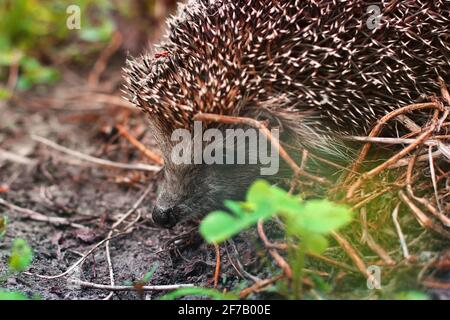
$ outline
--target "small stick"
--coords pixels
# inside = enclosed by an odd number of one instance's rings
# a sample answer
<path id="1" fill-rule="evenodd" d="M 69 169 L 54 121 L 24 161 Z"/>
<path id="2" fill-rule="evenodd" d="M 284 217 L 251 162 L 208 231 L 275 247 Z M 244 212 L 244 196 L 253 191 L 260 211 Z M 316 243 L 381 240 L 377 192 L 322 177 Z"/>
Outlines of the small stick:
<path id="1" fill-rule="evenodd" d="M 419 157 L 415 153 L 411 158 L 411 160 L 408 165 L 406 175 L 406 189 L 409 196 L 424 206 L 437 218 L 442 222 L 445 226 L 450 227 L 450 218 L 445 215 L 440 211 L 435 208 L 427 199 L 418 197 L 414 193 L 412 187 L 412 181 L 413 169 L 416 162 Z"/>
<path id="2" fill-rule="evenodd" d="M 434 231 L 438 233 L 446 238 L 450 238 L 450 232 L 444 229 L 441 225 L 435 224 L 432 220 L 427 217 L 425 213 L 413 203 L 409 197 L 402 191 L 398 191 L 401 199 L 411 210 L 421 226 Z"/>
<path id="3" fill-rule="evenodd" d="M 267 286 L 276 282 L 284 277 L 284 274 L 280 274 L 282 275 L 279 275 L 269 279 L 265 279 L 258 282 L 247 288 L 242 290 L 239 295 L 242 300 L 252 293 L 260 291 L 263 288 Z"/>
<path id="4" fill-rule="evenodd" d="M 147 196 L 152 189 L 152 185 L 150 183 L 144 192 L 133 205 L 131 209 L 124 215 L 112 225 L 112 229 L 108 234 L 107 238 L 112 238 L 113 231 L 134 212 L 137 211 L 136 210 Z M 110 245 L 110 240 L 105 241 L 105 252 L 107 260 L 109 272 L 111 286 L 115 286 L 114 274 L 110 252 L 109 243 Z M 137 219 L 133 220 L 135 221 L 131 223 L 124 229 L 127 229 L 133 225 L 133 224 L 139 220 L 140 216 L 139 214 Z M 104 300 L 108 300 L 112 297 L 113 293 L 112 291 Z"/>
<path id="5" fill-rule="evenodd" d="M 97 289 L 111 291 L 134 291 L 136 290 L 135 286 L 121 286 L 105 285 L 73 279 L 70 279 L 71 284 L 79 286 L 85 288 Z M 146 291 L 165 291 L 178 289 L 183 288 L 189 288 L 194 287 L 194 284 L 175 284 L 171 285 L 159 285 L 145 286 L 139 287 L 139 290 Z"/>
<path id="6" fill-rule="evenodd" d="M 365 241 L 372 251 L 376 253 L 387 265 L 392 266 L 396 264 L 395 262 L 389 255 L 373 238 L 370 234 L 368 230 L 367 219 L 367 215 L 366 208 L 364 207 L 362 208 L 361 209 L 361 214 L 360 216 L 362 221 L 363 231 L 363 240 Z"/>
<path id="7" fill-rule="evenodd" d="M 334 238 L 339 244 L 341 247 L 353 261 L 360 272 L 373 283 L 377 283 L 377 281 L 374 277 L 374 276 L 369 273 L 365 264 L 356 251 L 352 246 L 349 241 L 342 236 L 342 235 L 335 231 L 333 231 L 332 234 Z"/>
<path id="8" fill-rule="evenodd" d="M 374 137 L 352 136 L 347 136 L 349 137 L 344 137 L 345 140 L 354 141 L 369 142 L 373 143 L 392 144 L 411 144 L 416 142 L 416 139 L 408 138 L 401 138 L 379 137 Z M 431 140 L 427 140 L 423 141 L 423 144 L 429 146 L 434 146 L 438 145 L 439 141 L 432 139 Z"/>
<path id="9" fill-rule="evenodd" d="M 384 194 L 392 189 L 392 187 L 386 187 L 386 188 L 382 190 L 367 197 L 356 204 L 350 209 L 353 211 L 362 207 L 369 202 L 375 199 Z"/>
<path id="10" fill-rule="evenodd" d="M 300 171 L 304 171 L 304 169 L 308 160 L 308 150 L 304 149 L 302 152 L 302 156 L 301 163 L 299 169 Z M 292 179 L 292 180 L 289 192 L 289 194 L 292 194 L 295 190 L 297 187 L 299 180 L 297 176 Z"/>
<path id="11" fill-rule="evenodd" d="M 70 155 L 79 159 L 89 162 L 102 166 L 124 169 L 139 170 L 155 172 L 162 168 L 159 166 L 140 164 L 134 164 L 120 163 L 102 159 L 98 158 L 78 152 L 62 146 L 52 141 L 42 137 L 34 135 L 31 135 L 31 138 L 52 148 L 59 151 Z"/>
<path id="12" fill-rule="evenodd" d="M 438 83 L 439 81 L 442 96 L 449 106 L 450 106 L 450 95 L 445 83 L 442 77 L 439 76 L 438 79 Z"/>
<path id="13" fill-rule="evenodd" d="M 239 275 L 241 275 L 241 277 L 249 279 L 253 281 L 254 282 L 258 282 L 262 280 L 246 271 L 241 262 L 239 258 L 239 254 L 237 250 L 236 246 L 233 240 L 231 239 L 230 239 L 226 242 L 229 243 L 232 248 L 234 257 L 236 259 L 237 267 L 234 264 L 228 251 L 227 246 L 225 246 L 226 251 L 232 265 L 236 270 Z"/>
<path id="14" fill-rule="evenodd" d="M 313 253 L 306 253 L 307 256 L 321 261 L 328 264 L 333 265 L 342 269 L 347 270 L 351 272 L 357 272 L 357 270 L 353 267 L 349 265 L 330 258 L 322 255 L 318 255 Z"/>
<path id="15" fill-rule="evenodd" d="M 116 127 L 120 134 L 125 138 L 142 153 L 149 159 L 153 162 L 159 165 L 163 165 L 164 162 L 161 156 L 154 152 L 150 150 L 143 144 L 130 134 L 123 125 L 117 124 Z"/>
<path id="16" fill-rule="evenodd" d="M 388 168 L 391 169 L 409 165 L 409 164 L 412 160 L 412 155 L 411 157 L 407 157 L 400 160 L 396 163 L 389 166 Z M 429 155 L 427 154 L 423 154 L 419 156 L 418 155 L 416 161 L 419 162 L 428 161 L 429 157 Z M 432 153 L 432 155 L 433 159 L 441 156 L 442 154 L 442 152 L 438 150 Z"/>
<path id="17" fill-rule="evenodd" d="M 122 36 L 120 32 L 116 31 L 113 35 L 111 40 L 109 43 L 101 53 L 92 70 L 89 75 L 88 80 L 88 86 L 95 87 L 98 83 L 101 75 L 104 71 L 106 69 L 107 63 L 111 56 L 119 49 L 122 42 Z"/>
<path id="18" fill-rule="evenodd" d="M 406 147 L 396 154 L 390 158 L 382 164 L 367 172 L 361 175 L 361 176 L 349 189 L 346 196 L 346 199 L 350 199 L 353 195 L 355 191 L 359 188 L 364 181 L 378 174 L 385 169 L 396 162 L 418 146 L 430 136 L 433 132 L 436 127 L 437 123 L 435 121 L 438 115 L 439 111 L 440 110 L 436 109 L 433 117 L 433 121 L 428 130 L 427 130 L 418 137 L 415 142 Z"/>
<path id="19" fill-rule="evenodd" d="M 3 159 L 20 164 L 27 165 L 33 165 L 37 163 L 37 161 L 33 159 L 28 158 L 12 152 L 2 149 L 0 149 L 0 159 Z"/>
<path id="20" fill-rule="evenodd" d="M 1 198 L 0 199 L 0 205 L 7 207 L 12 210 L 21 214 L 32 220 L 36 221 L 45 222 L 55 225 L 60 226 L 70 226 L 74 228 L 81 229 L 86 229 L 87 227 L 83 225 L 72 222 L 65 218 L 59 217 L 50 217 L 36 211 L 29 209 L 20 207 L 9 202 Z"/>
<path id="21" fill-rule="evenodd" d="M 220 248 L 218 244 L 214 243 L 214 246 L 216 254 L 216 262 L 214 276 L 214 288 L 217 288 L 220 274 L 220 265 L 221 261 L 220 256 Z"/>
<path id="22" fill-rule="evenodd" d="M 378 135 L 385 124 L 390 120 L 400 115 L 411 111 L 423 109 L 439 109 L 438 104 L 434 102 L 425 103 L 413 104 L 397 109 L 389 113 L 381 118 L 376 125 L 372 130 L 369 135 L 369 137 L 374 137 Z M 368 153 L 372 143 L 367 142 L 363 147 L 357 159 L 352 167 L 352 171 L 357 172 Z M 352 174 L 347 177 L 346 181 L 350 181 Z"/>
<path id="23" fill-rule="evenodd" d="M 263 225 L 263 221 L 261 218 L 258 222 L 257 226 L 257 230 L 260 237 L 266 247 L 267 247 L 270 254 L 278 265 L 283 271 L 287 278 L 290 279 L 292 278 L 292 270 L 288 263 L 285 260 L 278 252 L 276 249 L 270 248 L 266 246 L 271 244 L 264 232 Z"/>
<path id="24" fill-rule="evenodd" d="M 9 71 L 8 81 L 7 84 L 7 89 L 12 95 L 16 87 L 19 73 L 19 63 L 21 56 L 22 55 L 15 53 L 17 54 L 13 54 L 13 55 Z"/>
<path id="25" fill-rule="evenodd" d="M 435 280 L 431 279 L 427 279 L 423 281 L 422 280 L 421 284 L 427 287 L 437 289 L 449 290 L 450 288 L 450 283 L 446 282 L 439 282 Z"/>
<path id="26" fill-rule="evenodd" d="M 108 240 L 105 244 L 105 253 L 108 266 L 110 281 L 110 285 L 113 286 L 115 285 L 114 272 L 112 264 L 111 256 L 110 253 L 109 242 Z M 108 294 L 109 295 L 102 300 L 110 300 L 114 293 L 112 292 Z"/>
<path id="27" fill-rule="evenodd" d="M 437 205 L 438 208 L 440 213 L 442 213 L 442 208 L 439 197 L 438 192 L 436 176 L 432 154 L 432 148 L 431 146 L 428 148 L 429 162 L 430 171 L 434 193 Z"/>
<path id="28" fill-rule="evenodd" d="M 135 112 L 139 110 L 135 105 L 121 97 L 117 96 L 104 94 L 100 93 L 88 93 L 90 94 L 83 95 L 79 95 L 79 94 L 69 97 L 68 100 L 77 100 L 81 99 L 87 101 L 97 103 L 101 103 L 108 104 L 128 109 Z"/>
<path id="29" fill-rule="evenodd" d="M 400 205 L 400 203 L 398 203 L 396 207 L 394 209 L 392 213 L 392 217 L 399 239 L 403 254 L 404 258 L 408 260 L 410 259 L 410 256 L 408 248 L 406 243 L 405 238 L 400 225 L 398 221 L 398 213 Z"/>

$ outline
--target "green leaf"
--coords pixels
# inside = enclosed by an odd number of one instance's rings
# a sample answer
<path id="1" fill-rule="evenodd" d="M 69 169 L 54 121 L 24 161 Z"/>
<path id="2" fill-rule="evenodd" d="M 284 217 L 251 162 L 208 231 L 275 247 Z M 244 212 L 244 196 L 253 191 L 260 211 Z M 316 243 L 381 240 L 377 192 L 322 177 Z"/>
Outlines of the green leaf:
<path id="1" fill-rule="evenodd" d="M 312 233 L 327 234 L 338 229 L 351 221 L 352 217 L 350 209 L 343 205 L 336 204 L 327 200 L 311 200 L 304 203 L 301 209 L 295 214 L 289 213 L 288 218 L 287 227 L 289 232 L 292 233 L 301 235 L 306 232 Z"/>
<path id="2" fill-rule="evenodd" d="M 144 276 L 142 281 L 145 283 L 148 283 L 151 279 L 158 268 L 159 267 L 159 263 L 157 260 L 152 266 L 152 267 Z"/>
<path id="3" fill-rule="evenodd" d="M 323 253 L 328 246 L 328 241 L 323 235 L 317 234 L 309 234 L 305 236 L 303 236 L 301 245 L 303 244 L 304 249 L 308 252 L 312 253 L 319 254 Z"/>
<path id="4" fill-rule="evenodd" d="M 5 88 L 0 86 L 0 100 L 6 100 L 10 98 L 11 98 L 11 92 Z"/>
<path id="5" fill-rule="evenodd" d="M 32 259 L 32 250 L 25 240 L 20 238 L 13 239 L 13 242 L 11 252 L 9 259 L 9 267 L 11 271 L 16 272 L 21 272 L 25 270 L 31 263 Z"/>
<path id="6" fill-rule="evenodd" d="M 224 202 L 224 206 L 227 208 L 234 214 L 238 217 L 242 217 L 245 216 L 246 212 L 247 210 L 248 212 L 248 208 L 246 208 L 245 203 L 229 200 L 225 200 Z"/>
<path id="7" fill-rule="evenodd" d="M 28 298 L 25 294 L 18 292 L 14 292 L 0 291 L 0 300 L 28 300 Z"/>
<path id="8" fill-rule="evenodd" d="M 428 295 L 422 292 L 418 291 L 408 291 L 404 292 L 400 292 L 395 295 L 395 299 L 400 300 L 428 300 L 430 299 Z"/>
<path id="9" fill-rule="evenodd" d="M 178 289 L 167 294 L 161 297 L 161 300 L 171 300 L 175 299 L 179 297 L 188 296 L 206 296 L 212 298 L 216 300 L 235 300 L 238 298 L 235 294 L 229 293 L 222 293 L 214 289 L 205 288 L 197 287 L 193 287 L 191 288 L 184 288 Z"/>
<path id="10" fill-rule="evenodd" d="M 219 243 L 224 241 L 230 238 L 241 231 L 246 228 L 245 217 L 240 219 L 233 216 L 223 211 L 214 211 L 204 218 L 200 225 L 200 232 L 207 242 L 212 243 Z"/>
<path id="11" fill-rule="evenodd" d="M 256 180 L 250 187 L 248 191 L 247 192 L 247 202 L 253 203 L 256 204 L 263 203 L 267 202 L 267 199 L 271 197 L 272 193 L 272 189 L 270 184 L 267 181 L 263 180 Z"/>

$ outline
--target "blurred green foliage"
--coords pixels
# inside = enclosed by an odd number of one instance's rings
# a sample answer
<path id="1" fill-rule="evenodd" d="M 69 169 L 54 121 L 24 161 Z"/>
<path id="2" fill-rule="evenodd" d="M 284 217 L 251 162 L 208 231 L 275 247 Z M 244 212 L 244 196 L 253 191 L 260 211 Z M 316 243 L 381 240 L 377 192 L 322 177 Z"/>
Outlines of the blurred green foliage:
<path id="1" fill-rule="evenodd" d="M 83 55 L 87 52 L 82 45 L 88 43 L 104 42 L 110 38 L 115 28 L 111 14 L 112 6 L 111 2 L 106 0 L 1 0 L 0 4 L 0 83 L 4 83 L 8 77 L 10 66 L 17 65 L 19 69 L 19 75 L 17 83 L 18 89 L 26 89 L 35 84 L 49 83 L 58 79 L 58 71 L 50 66 L 56 60 L 68 60 L 75 58 L 82 61 Z M 66 11 L 69 5 L 77 5 L 80 10 L 80 29 L 70 30 L 67 26 L 67 19 L 71 14 Z M 9 98 L 10 94 L 4 85 L 0 85 L 0 99 Z"/>
<path id="2" fill-rule="evenodd" d="M 288 253 L 289 263 L 292 268 L 293 275 L 291 293 L 287 294 L 289 298 L 298 299 L 301 295 L 301 284 L 305 263 L 305 253 L 321 254 L 328 246 L 327 236 L 351 222 L 352 218 L 352 212 L 347 206 L 331 202 L 325 199 L 317 200 L 302 201 L 298 195 L 292 195 L 277 186 L 271 186 L 267 181 L 257 180 L 249 187 L 245 202 L 227 201 L 223 204 L 233 213 L 221 211 L 214 211 L 204 218 L 200 226 L 200 233 L 209 243 L 219 243 L 229 239 L 240 232 L 254 225 L 260 220 L 267 220 L 277 215 L 284 222 L 285 228 L 286 242 L 294 245 L 290 246 Z"/>
<path id="3" fill-rule="evenodd" d="M 12 243 L 11 249 L 8 262 L 8 270 L 6 275 L 1 275 L 0 282 L 4 282 L 12 273 L 22 272 L 28 268 L 32 261 L 33 257 L 33 253 L 31 248 L 28 244 L 26 240 L 21 238 L 15 238 Z M 0 300 L 27 300 L 28 298 L 26 295 L 20 292 L 10 291 L 5 291 L 0 288 Z M 5 227 L 6 230 L 6 224 Z"/>
<path id="4" fill-rule="evenodd" d="M 11 272 L 21 272 L 25 270 L 31 263 L 33 256 L 31 248 L 25 240 L 21 238 L 15 238 L 12 244 L 11 253 L 9 259 L 9 268 Z"/>

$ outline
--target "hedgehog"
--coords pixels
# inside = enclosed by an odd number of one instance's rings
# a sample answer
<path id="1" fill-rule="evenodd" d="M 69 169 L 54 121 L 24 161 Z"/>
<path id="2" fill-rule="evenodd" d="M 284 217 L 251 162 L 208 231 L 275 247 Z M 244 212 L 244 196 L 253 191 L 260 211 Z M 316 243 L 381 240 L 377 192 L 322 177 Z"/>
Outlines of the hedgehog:
<path id="1" fill-rule="evenodd" d="M 176 164 L 170 159 L 174 143 L 170 138 L 175 129 L 193 130 L 193 117 L 203 112 L 229 116 L 246 117 L 263 121 L 280 129 L 280 140 L 294 150 L 304 149 L 335 159 L 351 160 L 354 155 L 344 137 L 350 135 L 367 135 L 380 117 L 401 106 L 421 102 L 431 94 L 439 94 L 438 76 L 449 83 L 450 33 L 450 2 L 418 0 L 396 1 L 335 0 L 331 1 L 301 0 L 191 0 L 180 6 L 177 14 L 168 20 L 168 32 L 154 54 L 148 53 L 136 58 L 128 58 L 124 71 L 125 85 L 129 100 L 147 114 L 152 132 L 164 155 L 163 179 L 152 215 L 154 221 L 164 227 L 171 227 L 188 217 L 200 217 L 211 211 L 222 208 L 225 199 L 242 200 L 249 185 L 256 179 L 261 177 L 258 165 L 190 164 Z M 277 175 L 263 178 L 275 182 L 283 177 L 292 176 L 292 172 L 281 170 Z M 223 130 L 227 126 L 209 122 L 206 126 Z M 399 134 L 400 123 L 389 134 Z M 423 115 L 414 114 L 414 120 L 418 122 Z"/>

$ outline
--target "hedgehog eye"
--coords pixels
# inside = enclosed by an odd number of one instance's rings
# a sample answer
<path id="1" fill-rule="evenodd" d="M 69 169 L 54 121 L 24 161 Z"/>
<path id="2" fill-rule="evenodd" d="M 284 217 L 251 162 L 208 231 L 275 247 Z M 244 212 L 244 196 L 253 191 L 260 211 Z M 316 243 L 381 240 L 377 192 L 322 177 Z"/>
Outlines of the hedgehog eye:
<path id="1" fill-rule="evenodd" d="M 283 124 L 280 119 L 271 113 L 267 111 L 263 111 L 256 116 L 256 119 L 263 122 L 267 122 L 269 128 L 278 128 L 280 133 L 282 133 L 284 128 Z"/>

